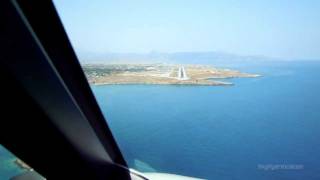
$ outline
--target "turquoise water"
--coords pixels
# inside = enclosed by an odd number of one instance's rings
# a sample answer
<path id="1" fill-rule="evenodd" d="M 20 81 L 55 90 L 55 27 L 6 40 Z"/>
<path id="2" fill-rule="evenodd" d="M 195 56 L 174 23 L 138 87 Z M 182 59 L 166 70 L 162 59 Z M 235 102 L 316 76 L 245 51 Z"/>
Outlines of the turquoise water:
<path id="1" fill-rule="evenodd" d="M 261 78 L 235 79 L 228 80 L 236 84 L 232 86 L 223 87 L 215 86 L 183 86 L 151 85 L 116 85 L 94 86 L 92 88 L 104 114 L 128 163 L 131 167 L 141 171 L 152 171 L 172 173 L 210 179 L 299 179 L 320 179 L 320 110 L 320 79 L 320 63 L 308 62 L 296 62 L 294 63 L 271 63 L 252 66 L 239 65 L 239 69 L 262 74 Z M 301 167 L 296 169 L 290 169 L 280 168 L 272 170 L 260 169 L 259 165 L 292 165 Z"/>
<path id="2" fill-rule="evenodd" d="M 24 172 L 26 171 L 22 169 L 17 166 L 14 162 L 16 159 L 16 157 L 10 152 L 1 145 L 0 146 L 0 180 L 7 180 L 14 176 L 15 176 Z"/>

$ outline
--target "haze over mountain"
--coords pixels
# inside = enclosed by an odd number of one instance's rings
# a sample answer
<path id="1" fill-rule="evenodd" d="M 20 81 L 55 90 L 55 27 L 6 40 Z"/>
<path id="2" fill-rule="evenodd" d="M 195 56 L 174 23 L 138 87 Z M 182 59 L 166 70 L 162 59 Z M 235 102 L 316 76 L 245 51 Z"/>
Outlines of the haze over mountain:
<path id="1" fill-rule="evenodd" d="M 145 1 L 103 1 L 99 0 L 85 1 L 70 1 L 56 0 L 55 4 L 67 33 L 77 53 L 86 52 L 94 52 L 99 53 L 112 52 L 127 53 L 125 52 L 147 53 L 154 51 L 171 53 L 178 52 L 209 52 L 213 51 L 226 52 L 242 55 L 262 55 L 286 59 L 320 59 L 320 20 L 320 1 L 314 0 L 303 1 L 299 0 L 293 0 L 289 1 L 283 0 L 253 1 L 249 0 L 239 1 L 183 1 L 179 0 Z"/>
<path id="2" fill-rule="evenodd" d="M 232 54 L 231 53 L 217 52 L 211 51 L 213 52 L 186 52 L 164 53 L 160 52 L 140 53 L 83 53 L 79 54 L 79 58 L 83 64 L 92 63 L 151 63 L 165 63 L 198 64 L 216 64 L 221 65 L 237 63 L 257 63 L 266 61 L 270 61 L 281 60 L 279 59 L 262 56 L 247 56 Z"/>

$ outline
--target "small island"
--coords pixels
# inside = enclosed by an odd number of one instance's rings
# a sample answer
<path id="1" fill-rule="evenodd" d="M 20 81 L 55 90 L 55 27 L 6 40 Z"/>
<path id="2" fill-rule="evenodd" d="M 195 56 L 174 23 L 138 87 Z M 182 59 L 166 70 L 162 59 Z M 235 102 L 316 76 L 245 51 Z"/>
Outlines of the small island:
<path id="1" fill-rule="evenodd" d="M 83 68 L 87 78 L 90 84 L 98 85 L 111 84 L 109 85 L 122 84 L 148 84 L 171 85 L 207 85 L 211 86 L 224 85 L 233 85 L 233 83 L 227 82 L 223 79 L 232 78 L 251 78 L 258 77 L 261 75 L 245 73 L 235 70 L 219 68 L 215 68 L 210 66 L 198 65 L 179 65 L 157 64 L 84 64 Z"/>

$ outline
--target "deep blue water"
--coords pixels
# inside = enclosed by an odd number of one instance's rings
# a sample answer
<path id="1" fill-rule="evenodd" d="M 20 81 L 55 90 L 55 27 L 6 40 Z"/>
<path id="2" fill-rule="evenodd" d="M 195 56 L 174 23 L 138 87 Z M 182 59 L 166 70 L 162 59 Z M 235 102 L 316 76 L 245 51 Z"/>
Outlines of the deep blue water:
<path id="1" fill-rule="evenodd" d="M 243 79 L 228 79 L 236 84 L 228 87 L 210 86 L 136 85 L 116 85 L 94 86 L 92 88 L 110 126 L 128 163 L 131 167 L 141 171 L 152 171 L 172 173 L 210 179 L 264 179 L 268 180 L 273 179 L 320 179 L 320 92 L 320 63 L 310 62 L 296 62 L 292 63 L 271 63 L 252 66 L 238 66 L 242 70 L 259 73 L 264 77 Z M 264 170 L 257 167 L 260 165 L 296 165 L 301 168 L 289 169 Z"/>

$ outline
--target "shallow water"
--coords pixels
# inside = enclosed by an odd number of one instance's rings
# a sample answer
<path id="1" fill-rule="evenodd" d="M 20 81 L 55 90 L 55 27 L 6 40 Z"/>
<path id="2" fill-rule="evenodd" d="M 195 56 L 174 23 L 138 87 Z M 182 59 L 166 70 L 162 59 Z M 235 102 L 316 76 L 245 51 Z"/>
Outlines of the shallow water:
<path id="1" fill-rule="evenodd" d="M 14 162 L 16 159 L 16 157 L 10 152 L 0 144 L 0 180 L 6 180 L 11 178 L 24 172 L 26 171 L 24 170 L 19 167 Z"/>

